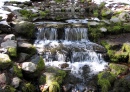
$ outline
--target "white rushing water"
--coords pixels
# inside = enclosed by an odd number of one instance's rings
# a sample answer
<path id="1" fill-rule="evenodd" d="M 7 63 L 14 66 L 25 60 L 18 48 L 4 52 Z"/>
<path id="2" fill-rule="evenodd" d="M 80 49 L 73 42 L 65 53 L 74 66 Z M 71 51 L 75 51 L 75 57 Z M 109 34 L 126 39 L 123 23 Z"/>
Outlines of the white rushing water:
<path id="1" fill-rule="evenodd" d="M 75 75 L 80 78 L 83 71 L 82 68 L 83 66 L 87 65 L 90 67 L 90 71 L 92 71 L 88 74 L 94 74 L 98 73 L 98 72 L 103 70 L 107 64 L 102 57 L 102 55 L 97 53 L 93 50 L 93 45 L 98 46 L 98 45 L 94 43 L 89 41 L 88 36 L 87 28 L 82 28 L 78 27 L 78 28 L 73 27 L 65 28 L 60 29 L 60 32 L 64 33 L 63 35 L 62 34 L 58 34 L 58 28 L 54 28 L 48 27 L 50 28 L 43 27 L 45 28 L 39 28 L 39 30 L 37 34 L 37 39 L 34 44 L 34 45 L 37 49 L 40 54 L 43 54 L 44 58 L 46 62 L 44 63 L 48 66 L 53 66 L 58 67 L 60 68 L 62 64 L 66 63 L 66 64 L 70 65 L 67 67 L 63 69 L 67 70 L 71 70 L 71 73 Z M 65 37 L 61 39 L 59 38 L 58 40 L 58 35 L 61 35 L 63 36 L 60 37 Z M 87 21 L 85 22 L 83 20 L 79 22 L 81 22 L 87 23 Z M 68 22 L 69 23 L 70 23 L 69 19 Z M 42 22 L 45 23 L 47 22 Z M 73 21 L 72 19 L 71 21 Z"/>

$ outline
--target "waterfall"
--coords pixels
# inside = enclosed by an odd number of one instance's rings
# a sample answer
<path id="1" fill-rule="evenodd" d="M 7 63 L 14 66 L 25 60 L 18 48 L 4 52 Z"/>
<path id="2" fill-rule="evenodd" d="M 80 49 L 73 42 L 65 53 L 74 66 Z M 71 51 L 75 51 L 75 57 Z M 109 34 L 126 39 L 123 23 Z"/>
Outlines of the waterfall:
<path id="1" fill-rule="evenodd" d="M 96 47 L 102 49 L 103 49 L 103 47 L 97 44 L 90 41 L 89 42 L 88 35 L 88 29 L 85 27 L 76 26 L 72 26 L 72 24 L 68 23 L 69 26 L 67 26 L 63 24 L 62 27 L 57 27 L 49 26 L 41 28 L 38 28 L 37 39 L 34 44 L 40 54 L 42 55 L 45 60 L 45 64 L 48 66 L 53 66 L 61 68 L 60 66 L 65 63 L 68 64 L 68 67 L 65 67 L 64 70 L 71 70 L 71 73 L 77 77 L 77 78 L 81 78 L 81 79 L 85 80 L 87 79 L 82 77 L 84 76 L 81 74 L 85 71 L 81 68 L 86 65 L 87 65 L 91 68 L 90 69 L 89 75 L 92 75 L 98 73 L 98 72 L 103 70 L 107 64 L 102 57 L 102 54 L 95 51 L 99 49 L 94 48 Z M 78 25 L 79 23 L 79 20 L 78 22 L 78 23 L 72 23 Z M 57 23 L 57 25 L 61 25 L 61 23 Z M 81 22 L 87 23 L 84 21 L 80 21 Z M 50 22 L 49 24 L 51 24 Z"/>

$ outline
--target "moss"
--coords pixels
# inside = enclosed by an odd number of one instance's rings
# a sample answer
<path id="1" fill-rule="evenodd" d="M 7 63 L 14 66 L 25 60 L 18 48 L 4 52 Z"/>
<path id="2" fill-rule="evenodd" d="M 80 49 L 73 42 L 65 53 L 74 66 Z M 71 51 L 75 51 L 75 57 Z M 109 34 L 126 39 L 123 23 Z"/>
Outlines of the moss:
<path id="1" fill-rule="evenodd" d="M 29 22 L 20 22 L 20 23 L 15 25 L 15 31 L 21 36 L 27 37 L 28 38 L 33 38 L 35 34 L 35 25 L 33 23 Z"/>
<path id="2" fill-rule="evenodd" d="M 122 47 L 122 51 L 130 53 L 130 43 L 124 43 Z"/>
<path id="3" fill-rule="evenodd" d="M 98 10 L 94 10 L 93 13 L 94 16 L 97 17 L 98 17 L 99 13 Z"/>
<path id="4" fill-rule="evenodd" d="M 42 84 L 46 83 L 46 76 L 41 75 L 38 81 L 38 82 L 41 86 Z"/>
<path id="5" fill-rule="evenodd" d="M 0 16 L 0 20 L 2 20 L 2 16 Z"/>
<path id="6" fill-rule="evenodd" d="M 110 90 L 111 85 L 114 81 L 115 79 L 115 75 L 114 75 L 109 72 L 104 71 L 104 72 L 99 73 L 98 76 L 98 85 L 102 86 L 101 87 L 102 92 L 108 92 L 109 88 Z"/>
<path id="7" fill-rule="evenodd" d="M 89 38 L 95 42 L 99 39 L 102 35 L 101 31 L 100 31 L 98 26 L 95 28 L 89 27 Z"/>
<path id="8" fill-rule="evenodd" d="M 1 54 L 0 52 L 0 69 L 5 69 L 10 67 L 11 65 L 12 67 L 12 63 L 13 63 L 7 54 Z"/>
<path id="9" fill-rule="evenodd" d="M 35 86 L 30 83 L 24 83 L 24 85 L 22 87 L 22 92 L 37 92 L 35 90 Z"/>
<path id="10" fill-rule="evenodd" d="M 21 78 L 23 77 L 22 70 L 23 69 L 18 68 L 18 66 L 14 64 L 13 67 L 14 75 L 15 75 Z"/>
<path id="11" fill-rule="evenodd" d="M 59 86 L 58 82 L 52 82 L 51 84 L 50 82 L 49 91 L 50 92 L 60 92 L 60 84 Z"/>
<path id="12" fill-rule="evenodd" d="M 41 17 L 45 17 L 47 14 L 47 12 L 43 11 L 39 11 Z"/>
<path id="13" fill-rule="evenodd" d="M 45 64 L 43 59 L 40 55 L 40 60 L 38 61 L 37 68 L 38 71 L 43 71 L 41 70 L 45 69 Z"/>
<path id="14" fill-rule="evenodd" d="M 125 24 L 123 24 L 124 31 L 126 32 L 130 32 L 130 23 L 127 24 L 126 22 Z"/>
<path id="15" fill-rule="evenodd" d="M 108 51 L 111 47 L 111 45 L 106 42 L 107 41 L 102 40 L 101 43 L 102 47 L 103 45 Z"/>
<path id="16" fill-rule="evenodd" d="M 39 15 L 35 13 L 34 13 L 30 10 L 28 10 L 22 9 L 24 10 L 19 10 L 19 11 L 23 17 L 24 17 L 28 20 L 33 21 L 31 20 Z"/>
<path id="17" fill-rule="evenodd" d="M 110 64 L 109 65 L 109 66 L 111 70 L 112 73 L 116 75 L 123 74 L 127 72 L 128 71 L 128 67 L 124 65 L 121 65 L 112 63 Z"/>
<path id="18" fill-rule="evenodd" d="M 17 51 L 16 47 L 9 47 L 8 50 L 10 56 L 17 57 Z"/>
<path id="19" fill-rule="evenodd" d="M 6 85 L 5 90 L 4 92 L 16 92 L 16 89 L 9 85 Z"/>

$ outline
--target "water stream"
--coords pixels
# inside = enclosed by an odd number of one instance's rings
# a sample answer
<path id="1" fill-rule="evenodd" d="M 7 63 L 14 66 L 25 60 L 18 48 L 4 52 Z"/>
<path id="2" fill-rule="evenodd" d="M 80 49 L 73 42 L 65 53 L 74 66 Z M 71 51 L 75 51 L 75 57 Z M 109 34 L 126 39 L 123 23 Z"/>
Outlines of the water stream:
<path id="1" fill-rule="evenodd" d="M 79 19 L 78 21 L 74 20 L 68 20 L 65 22 L 64 23 L 60 22 L 40 22 L 36 23 L 38 28 L 37 39 L 34 44 L 35 45 L 37 49 L 39 54 L 40 54 L 44 57 L 45 61 L 45 64 L 48 66 L 53 66 L 57 67 L 62 68 L 65 70 L 70 70 L 72 75 L 76 76 L 76 78 L 82 79 L 82 83 L 86 83 L 85 79 L 86 80 L 89 80 L 89 77 L 88 79 L 84 77 L 85 75 L 81 74 L 86 71 L 82 69 L 86 64 L 90 69 L 90 70 L 87 75 L 91 76 L 94 74 L 98 73 L 98 72 L 103 70 L 107 64 L 102 57 L 102 54 L 96 52 L 97 48 L 103 49 L 103 47 L 97 44 L 90 41 L 88 37 L 88 28 L 82 25 L 86 24 L 87 26 L 87 20 L 81 20 Z M 60 67 L 64 64 L 65 64 L 69 65 L 65 67 Z"/>

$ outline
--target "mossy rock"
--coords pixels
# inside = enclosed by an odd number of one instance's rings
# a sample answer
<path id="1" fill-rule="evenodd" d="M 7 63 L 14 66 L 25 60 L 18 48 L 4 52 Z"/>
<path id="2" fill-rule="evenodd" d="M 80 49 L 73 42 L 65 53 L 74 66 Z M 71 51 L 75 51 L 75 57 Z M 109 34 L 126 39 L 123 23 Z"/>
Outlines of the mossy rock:
<path id="1" fill-rule="evenodd" d="M 51 84 L 50 82 L 49 88 L 49 92 L 60 92 L 60 84 L 59 86 L 58 82 L 52 82 Z"/>
<path id="2" fill-rule="evenodd" d="M 13 71 L 14 75 L 15 75 L 20 78 L 24 77 L 23 76 L 22 71 L 22 69 L 18 67 L 18 66 L 14 64 L 13 67 Z"/>
<path id="3" fill-rule="evenodd" d="M 25 20 L 32 21 L 33 18 L 38 17 L 38 14 L 36 13 L 34 13 L 30 10 L 23 9 L 19 10 L 19 12 L 22 16 L 23 18 L 24 16 Z"/>
<path id="4" fill-rule="evenodd" d="M 130 80 L 129 82 L 130 78 L 130 74 L 127 75 L 122 78 L 115 81 L 113 89 L 113 92 L 130 92 Z"/>
<path id="5" fill-rule="evenodd" d="M 17 57 L 17 48 L 15 47 L 9 47 L 8 49 L 9 55 L 13 57 Z"/>
<path id="6" fill-rule="evenodd" d="M 35 25 L 33 23 L 25 21 L 24 21 L 17 23 L 14 28 L 17 34 L 21 36 L 23 36 L 27 38 L 34 38 L 35 36 Z"/>
<path id="7" fill-rule="evenodd" d="M 6 85 L 5 90 L 4 88 L 5 91 L 3 92 L 17 92 L 16 89 L 9 85 Z"/>
<path id="8" fill-rule="evenodd" d="M 122 47 L 122 49 L 125 53 L 126 52 L 130 53 L 130 43 L 124 43 Z"/>
<path id="9" fill-rule="evenodd" d="M 98 74 L 98 85 L 102 86 L 101 87 L 101 92 L 108 92 L 111 87 L 111 85 L 115 80 L 115 75 L 110 73 L 110 72 L 105 71 Z"/>
<path id="10" fill-rule="evenodd" d="M 10 58 L 7 54 L 1 54 L 0 52 L 0 69 L 5 69 L 9 68 L 12 64 L 12 62 Z"/>
<path id="11" fill-rule="evenodd" d="M 118 64 L 110 63 L 109 66 L 111 70 L 111 74 L 112 73 L 116 75 L 123 74 L 127 73 L 129 68 L 127 67 L 129 66 Z"/>
<path id="12" fill-rule="evenodd" d="M 36 54 L 37 51 L 35 45 L 34 47 L 31 43 L 25 42 L 18 42 L 18 54 L 20 52 L 29 54 L 31 56 L 35 54 Z"/>
<path id="13" fill-rule="evenodd" d="M 130 32 L 130 23 L 124 23 L 123 26 L 124 31 L 126 32 Z"/>
<path id="14" fill-rule="evenodd" d="M 22 86 L 22 92 L 36 92 L 36 89 L 34 88 L 36 88 L 33 84 L 29 83 L 24 83 Z"/>

